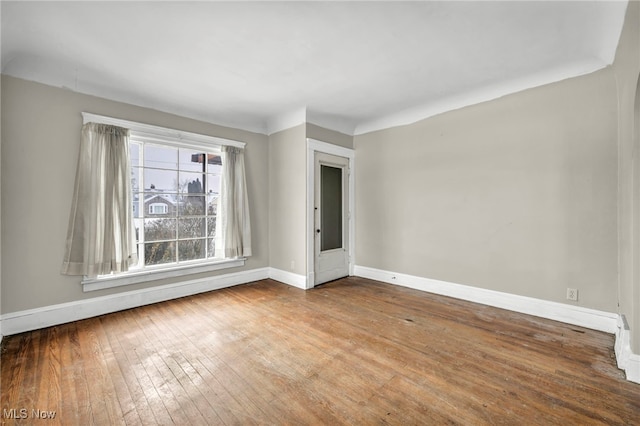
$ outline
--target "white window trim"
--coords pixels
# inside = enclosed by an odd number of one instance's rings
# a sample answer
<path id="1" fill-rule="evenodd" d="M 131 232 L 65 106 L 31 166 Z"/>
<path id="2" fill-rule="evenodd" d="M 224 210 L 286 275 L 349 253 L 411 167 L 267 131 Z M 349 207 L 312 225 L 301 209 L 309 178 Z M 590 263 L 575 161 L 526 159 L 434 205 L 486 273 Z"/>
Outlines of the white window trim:
<path id="1" fill-rule="evenodd" d="M 164 267 L 158 266 L 158 269 L 153 269 L 153 267 L 138 271 L 133 270 L 119 275 L 111 275 L 96 277 L 84 277 L 81 283 L 83 287 L 83 292 L 87 292 L 116 287 L 187 275 L 244 266 L 247 258 L 238 258 L 236 259 L 222 259 L 212 262 L 203 262 L 178 264 L 171 267 Z"/>
<path id="2" fill-rule="evenodd" d="M 133 270 L 121 274 L 96 277 L 84 277 L 81 282 L 84 292 L 92 291 L 182 276 L 189 274 L 202 273 L 224 269 L 244 266 L 247 258 L 238 258 L 234 259 L 223 259 L 191 261 L 170 266 L 159 265 L 148 267 L 143 270 Z M 83 124 L 91 122 L 95 123 L 108 124 L 129 129 L 133 136 L 146 142 L 155 142 L 167 143 L 180 147 L 211 150 L 215 146 L 231 146 L 244 148 L 246 144 L 238 141 L 145 124 L 86 112 L 82 112 Z"/>
<path id="3" fill-rule="evenodd" d="M 138 137 L 150 142 L 151 141 L 168 142 L 174 145 L 186 147 L 211 149 L 212 145 L 223 145 L 244 148 L 246 144 L 235 140 L 228 139 L 205 135 L 140 123 L 95 114 L 86 112 L 82 112 L 83 124 L 91 122 L 112 125 L 127 128 Z"/>

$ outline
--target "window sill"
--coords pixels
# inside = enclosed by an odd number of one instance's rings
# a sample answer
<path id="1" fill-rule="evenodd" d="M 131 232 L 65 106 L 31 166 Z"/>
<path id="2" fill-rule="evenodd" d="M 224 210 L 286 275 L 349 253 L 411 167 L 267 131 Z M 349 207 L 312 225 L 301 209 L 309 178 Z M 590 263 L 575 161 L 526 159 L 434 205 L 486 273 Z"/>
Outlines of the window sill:
<path id="1" fill-rule="evenodd" d="M 83 287 L 83 292 L 87 292 L 146 282 L 163 279 L 193 274 L 244 266 L 247 258 L 240 258 L 236 259 L 229 259 L 203 264 L 191 264 L 159 269 L 149 269 L 142 271 L 135 271 L 117 275 L 94 278 L 84 277 L 81 283 Z"/>

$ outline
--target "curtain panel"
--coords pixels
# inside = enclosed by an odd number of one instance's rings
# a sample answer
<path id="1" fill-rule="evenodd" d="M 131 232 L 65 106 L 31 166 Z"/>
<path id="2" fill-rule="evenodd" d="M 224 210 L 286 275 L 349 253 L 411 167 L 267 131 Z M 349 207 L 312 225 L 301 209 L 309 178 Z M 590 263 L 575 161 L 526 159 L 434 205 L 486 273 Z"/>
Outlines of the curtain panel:
<path id="1" fill-rule="evenodd" d="M 222 165 L 221 194 L 219 199 L 221 216 L 217 231 L 216 257 L 233 258 L 252 256 L 251 241 L 251 231 L 248 198 L 245 174 L 244 149 L 230 146 L 221 146 Z"/>
<path id="2" fill-rule="evenodd" d="M 67 235 L 65 255 L 61 273 L 69 275 L 83 275 L 91 277 L 107 274 L 127 271 L 137 260 L 137 251 L 132 206 L 131 171 L 129 153 L 129 129 L 105 124 L 87 123 L 83 127 L 75 181 L 75 185 Z"/>

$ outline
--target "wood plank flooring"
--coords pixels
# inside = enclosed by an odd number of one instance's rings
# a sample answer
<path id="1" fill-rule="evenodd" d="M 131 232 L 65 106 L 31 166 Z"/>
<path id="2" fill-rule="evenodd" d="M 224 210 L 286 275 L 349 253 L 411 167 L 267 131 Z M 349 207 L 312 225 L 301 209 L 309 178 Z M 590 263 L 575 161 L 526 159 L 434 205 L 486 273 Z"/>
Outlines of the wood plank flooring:
<path id="1" fill-rule="evenodd" d="M 339 280 L 306 292 L 269 280 L 212 292 L 4 338 L 1 357 L 1 404 L 2 424 L 119 425 L 187 424 L 191 425 L 438 424 L 488 425 L 499 424 L 538 425 L 640 424 L 640 385 L 627 382 L 615 365 L 612 335 L 507 311 L 354 277 Z"/>

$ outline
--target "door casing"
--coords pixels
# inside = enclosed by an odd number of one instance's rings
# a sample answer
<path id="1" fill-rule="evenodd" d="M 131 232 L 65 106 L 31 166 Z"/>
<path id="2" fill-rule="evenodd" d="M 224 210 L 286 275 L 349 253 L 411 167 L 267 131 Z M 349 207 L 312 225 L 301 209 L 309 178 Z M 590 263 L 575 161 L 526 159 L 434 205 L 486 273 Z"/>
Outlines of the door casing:
<path id="1" fill-rule="evenodd" d="M 353 275 L 354 260 L 355 229 L 354 225 L 355 187 L 354 181 L 355 167 L 355 151 L 352 149 L 309 138 L 307 138 L 307 204 L 306 208 L 307 212 L 306 229 L 307 230 L 306 249 L 307 264 L 306 289 L 314 288 L 315 278 L 315 214 L 314 210 L 315 204 L 314 198 L 315 194 L 315 156 L 316 152 L 329 154 L 341 157 L 347 158 L 349 162 L 348 186 L 349 190 L 347 218 L 348 224 L 348 263 L 349 275 Z"/>
<path id="2" fill-rule="evenodd" d="M 315 165 L 315 220 L 314 281 L 314 286 L 350 275 L 349 274 L 348 201 L 350 196 L 348 186 L 349 158 L 316 152 Z M 338 193 L 331 191 L 332 187 L 339 191 L 339 197 L 335 197 Z M 334 233 L 332 229 L 339 232 Z M 325 190 L 325 183 L 328 184 Z M 325 202 L 325 195 L 328 196 Z"/>

